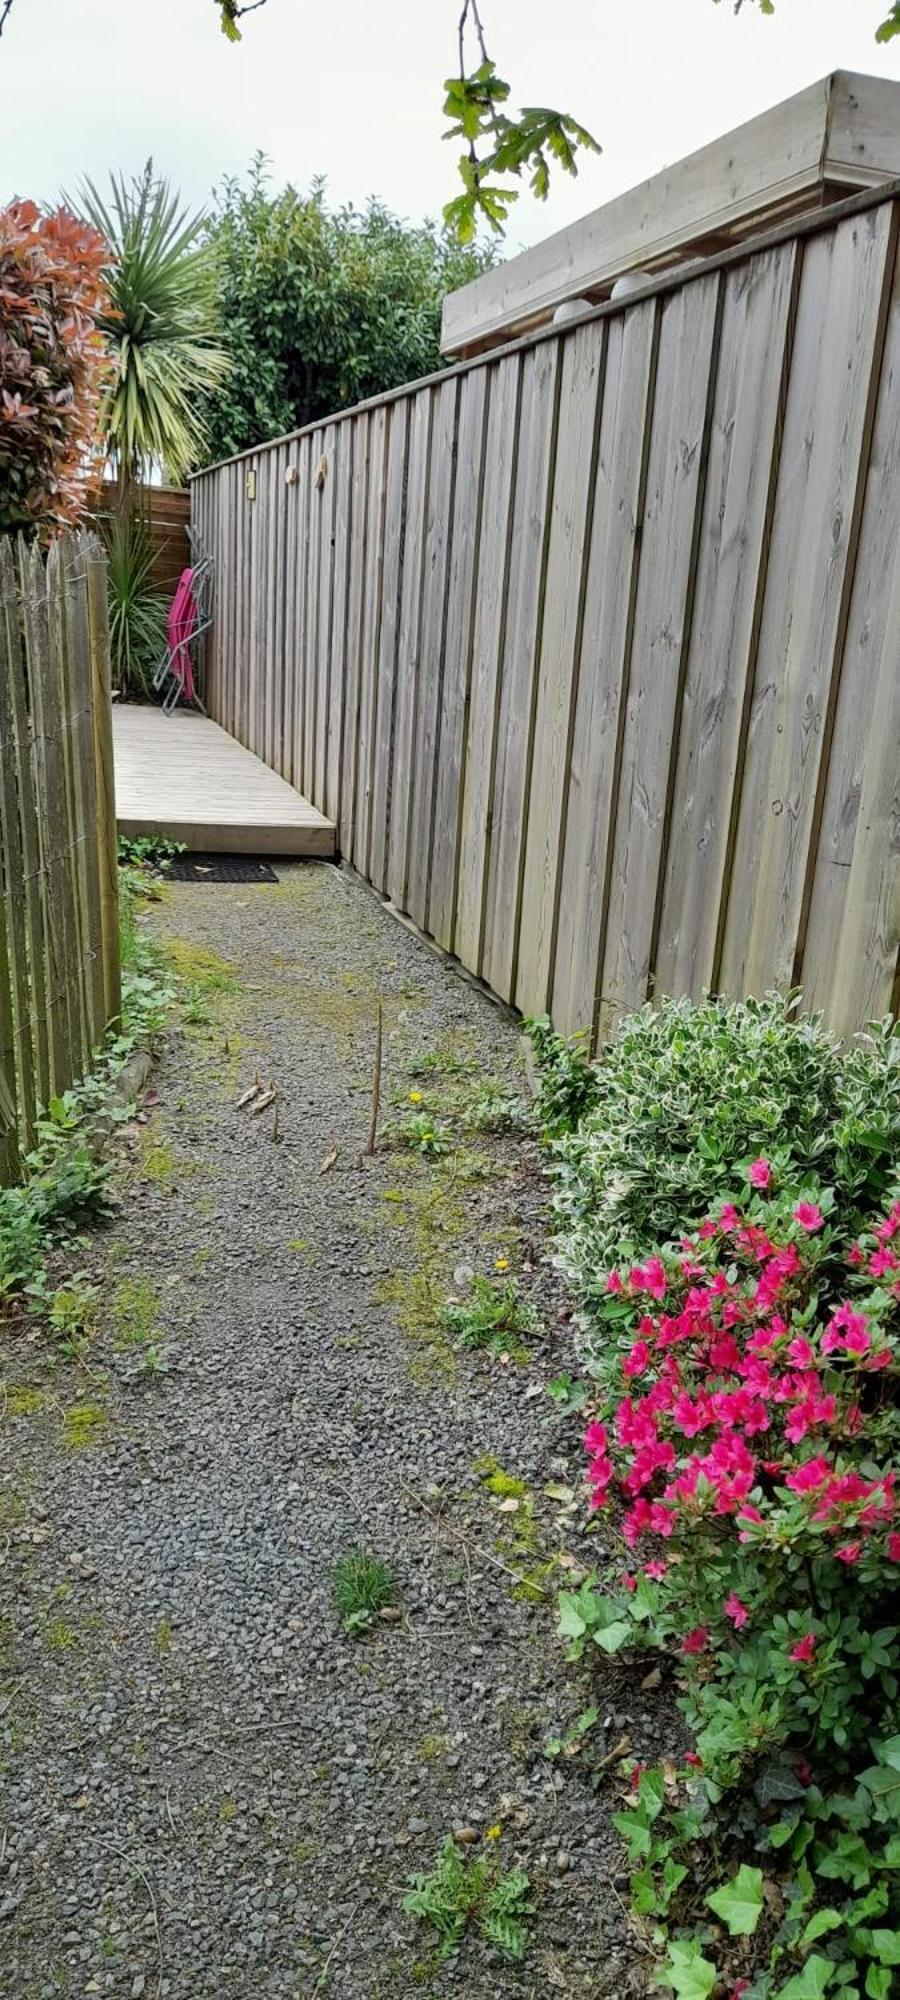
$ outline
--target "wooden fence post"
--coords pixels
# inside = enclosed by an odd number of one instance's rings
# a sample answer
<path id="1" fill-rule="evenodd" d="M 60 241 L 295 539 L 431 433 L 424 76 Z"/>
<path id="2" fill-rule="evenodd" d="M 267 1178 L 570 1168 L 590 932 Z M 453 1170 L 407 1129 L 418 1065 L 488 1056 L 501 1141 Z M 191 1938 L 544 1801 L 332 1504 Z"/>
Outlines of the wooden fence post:
<path id="1" fill-rule="evenodd" d="M 104 1004 L 106 1025 L 120 1016 L 121 1006 L 117 845 L 106 566 L 99 540 L 92 535 L 86 539 L 85 558 L 91 673 L 95 772 L 96 776 L 96 814 Z"/>

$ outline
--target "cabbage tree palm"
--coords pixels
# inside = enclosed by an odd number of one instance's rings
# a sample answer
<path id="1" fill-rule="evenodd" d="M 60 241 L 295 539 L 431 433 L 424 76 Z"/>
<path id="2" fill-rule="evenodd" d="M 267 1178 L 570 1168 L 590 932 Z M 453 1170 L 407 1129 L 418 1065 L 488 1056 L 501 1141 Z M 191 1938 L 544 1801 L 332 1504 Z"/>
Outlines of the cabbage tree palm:
<path id="1" fill-rule="evenodd" d="M 212 252 L 204 236 L 204 216 L 184 210 L 179 197 L 148 163 L 131 182 L 112 174 L 108 200 L 87 180 L 81 189 L 81 211 L 106 238 L 111 252 L 108 280 L 112 308 L 101 322 L 114 361 L 101 418 L 109 456 L 116 462 L 121 510 L 128 514 L 135 487 L 158 462 L 174 482 L 180 482 L 196 460 L 205 436 L 198 395 L 215 387 L 227 369 L 227 357 L 220 343 Z"/>

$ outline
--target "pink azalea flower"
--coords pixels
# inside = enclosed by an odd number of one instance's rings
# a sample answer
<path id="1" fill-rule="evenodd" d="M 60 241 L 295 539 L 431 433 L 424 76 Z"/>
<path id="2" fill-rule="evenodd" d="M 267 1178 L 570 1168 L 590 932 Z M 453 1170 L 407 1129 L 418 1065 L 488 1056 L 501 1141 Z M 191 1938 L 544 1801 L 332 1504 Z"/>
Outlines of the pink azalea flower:
<path id="1" fill-rule="evenodd" d="M 791 1491 L 804 1492 L 816 1490 L 824 1485 L 831 1476 L 832 1467 L 821 1455 L 805 1461 L 793 1472 L 786 1476 L 785 1484 Z"/>
<path id="2" fill-rule="evenodd" d="M 897 1256 L 886 1248 L 881 1248 L 871 1256 L 869 1263 L 869 1271 L 873 1277 L 882 1277 L 900 1268 Z"/>
<path id="3" fill-rule="evenodd" d="M 787 1357 L 795 1367 L 807 1369 L 814 1367 L 816 1358 L 815 1351 L 807 1338 L 799 1336 L 791 1340 L 787 1348 Z"/>
<path id="4" fill-rule="evenodd" d="M 708 1628 L 701 1626 L 692 1630 L 684 1639 L 681 1649 L 684 1654 L 700 1654 L 707 1649 L 710 1635 Z"/>
<path id="5" fill-rule="evenodd" d="M 892 1562 L 900 1563 L 900 1533 L 892 1532 L 888 1534 L 886 1542 L 886 1555 L 888 1560 Z"/>
<path id="6" fill-rule="evenodd" d="M 662 1580 L 668 1572 L 668 1563 L 663 1559 L 656 1559 L 644 1564 L 644 1575 L 653 1580 Z"/>
<path id="7" fill-rule="evenodd" d="M 813 1660 L 817 1642 L 816 1637 L 813 1633 L 808 1633 L 790 1649 L 790 1657 L 799 1663 L 809 1663 Z"/>
<path id="8" fill-rule="evenodd" d="M 817 1204 L 805 1201 L 799 1201 L 793 1212 L 795 1219 L 806 1232 L 811 1233 L 823 1228 L 825 1217 Z"/>
<path id="9" fill-rule="evenodd" d="M 616 1294 L 621 1292 L 623 1288 L 623 1282 L 618 1270 L 613 1270 L 607 1275 L 605 1288 L 608 1293 Z"/>
<path id="10" fill-rule="evenodd" d="M 760 1157 L 751 1164 L 748 1170 L 748 1179 L 753 1187 L 763 1191 L 769 1187 L 771 1179 L 771 1166 L 765 1158 Z"/>
<path id="11" fill-rule="evenodd" d="M 624 1374 L 630 1378 L 639 1376 L 645 1372 L 650 1362 L 650 1349 L 646 1340 L 638 1340 L 625 1357 L 622 1364 Z"/>
<path id="12" fill-rule="evenodd" d="M 862 1549 L 862 1542 L 856 1541 L 844 1545 L 836 1550 L 836 1558 L 849 1566 L 858 1562 Z"/>
<path id="13" fill-rule="evenodd" d="M 748 1609 L 733 1591 L 726 1599 L 723 1606 L 724 1613 L 733 1623 L 738 1630 L 748 1622 L 749 1614 Z"/>
<path id="14" fill-rule="evenodd" d="M 606 1451 L 608 1443 L 607 1428 L 599 1421 L 590 1423 L 584 1434 L 584 1445 L 589 1453 L 602 1453 Z"/>

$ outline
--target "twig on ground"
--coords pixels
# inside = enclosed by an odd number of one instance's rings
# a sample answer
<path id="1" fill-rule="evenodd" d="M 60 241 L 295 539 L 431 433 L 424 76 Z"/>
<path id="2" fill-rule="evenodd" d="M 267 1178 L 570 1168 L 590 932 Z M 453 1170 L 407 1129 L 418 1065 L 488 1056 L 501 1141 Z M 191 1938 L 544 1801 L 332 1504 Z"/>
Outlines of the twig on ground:
<path id="1" fill-rule="evenodd" d="M 382 1004 L 379 1000 L 377 1012 L 376 1039 L 373 1075 L 370 1125 L 364 1155 L 370 1157 L 375 1155 L 380 1102 L 383 1042 L 383 1011 Z"/>
<path id="2" fill-rule="evenodd" d="M 147 1894 L 153 1919 L 157 1951 L 157 1992 L 158 2000 L 162 1992 L 164 1956 L 162 1934 L 157 1900 L 150 1878 L 142 1865 L 129 1856 L 126 1851 L 115 1843 L 100 1837 L 100 1844 L 119 1857 L 141 1881 Z"/>
<path id="3" fill-rule="evenodd" d="M 401 1479 L 400 1484 L 404 1492 L 440 1527 L 460 1546 L 509 1577 L 520 1586 L 526 1584 L 541 1596 L 547 1596 L 548 1592 L 531 1578 L 515 1570 L 476 1542 L 461 1529 L 446 1521 L 429 1507 L 414 1490 Z"/>
<path id="4" fill-rule="evenodd" d="M 311 2000 L 317 2000 L 317 1996 L 323 1991 L 325 1980 L 336 1953 L 353 1920 L 352 1916 L 343 1926 L 335 1939 L 319 1974 L 315 1986 L 312 1990 Z"/>

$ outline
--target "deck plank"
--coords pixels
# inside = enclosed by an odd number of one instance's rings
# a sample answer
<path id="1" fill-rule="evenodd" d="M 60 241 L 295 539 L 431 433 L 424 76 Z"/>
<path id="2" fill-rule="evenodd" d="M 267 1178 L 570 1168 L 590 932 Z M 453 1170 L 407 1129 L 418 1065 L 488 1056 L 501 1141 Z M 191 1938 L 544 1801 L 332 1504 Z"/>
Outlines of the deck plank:
<path id="1" fill-rule="evenodd" d="M 335 853 L 335 826 L 285 781 L 214 722 L 199 714 L 179 711 L 167 718 L 158 707 L 128 704 L 114 709 L 115 776 L 118 832 L 126 837 L 164 833 L 194 851 L 321 856 Z"/>

